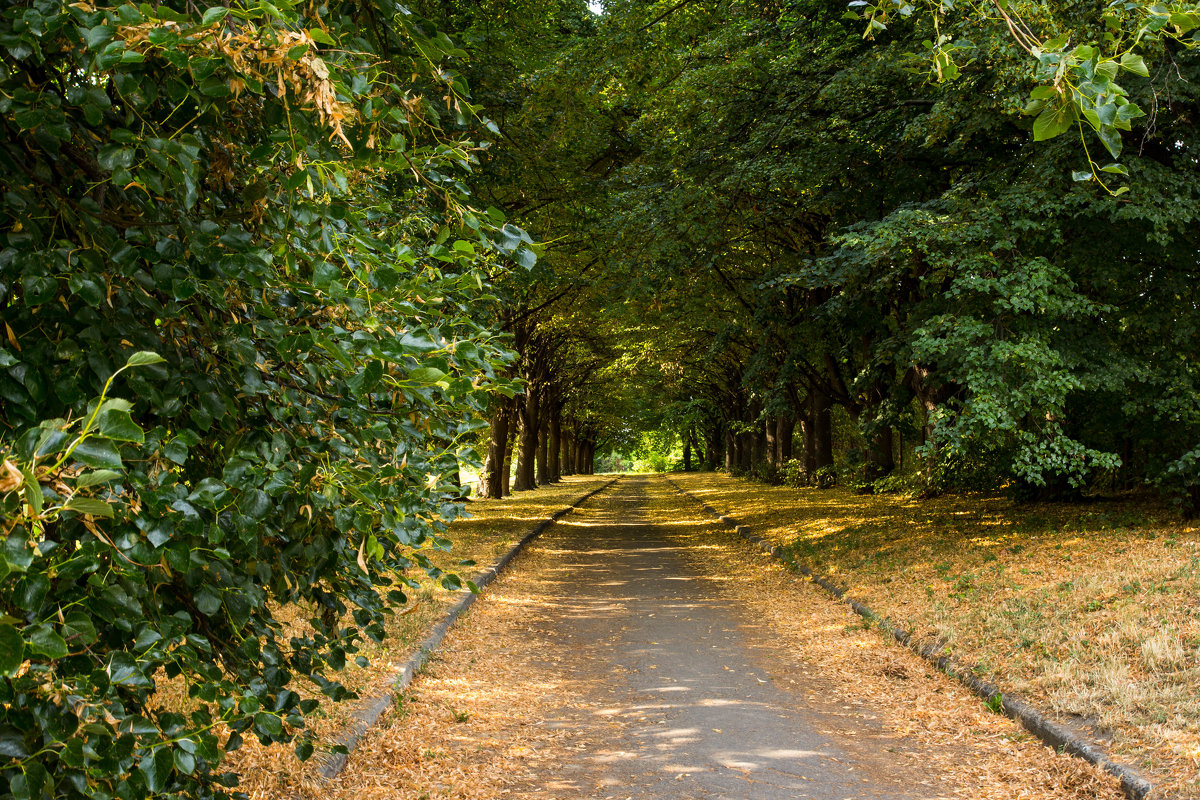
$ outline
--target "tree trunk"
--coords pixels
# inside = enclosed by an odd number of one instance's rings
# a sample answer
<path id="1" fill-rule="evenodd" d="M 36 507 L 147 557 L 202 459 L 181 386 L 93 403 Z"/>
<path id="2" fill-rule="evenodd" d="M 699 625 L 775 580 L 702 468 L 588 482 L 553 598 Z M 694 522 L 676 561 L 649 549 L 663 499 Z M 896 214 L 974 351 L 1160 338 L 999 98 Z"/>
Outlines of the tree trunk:
<path id="1" fill-rule="evenodd" d="M 750 470 L 766 461 L 767 439 L 764 426 L 761 425 L 747 434 L 750 441 L 750 462 L 748 469 Z"/>
<path id="2" fill-rule="evenodd" d="M 724 433 L 725 447 L 725 468 L 726 472 L 731 473 L 737 468 L 737 459 L 738 441 L 736 435 L 732 433 L 732 429 L 726 428 Z"/>
<path id="3" fill-rule="evenodd" d="M 550 482 L 548 453 L 549 445 L 549 419 L 548 399 L 544 399 L 539 408 L 538 417 L 536 462 L 536 480 L 538 485 L 545 485 Z"/>
<path id="4" fill-rule="evenodd" d="M 737 455 L 737 461 L 739 469 L 744 473 L 750 472 L 754 462 L 754 433 L 747 431 L 740 434 L 736 437 Z"/>
<path id="5" fill-rule="evenodd" d="M 776 439 L 779 449 L 779 459 L 777 463 L 781 466 L 793 458 L 793 438 L 796 419 L 789 415 L 777 418 Z"/>
<path id="6" fill-rule="evenodd" d="M 765 452 L 766 460 L 771 464 L 775 466 L 781 466 L 780 451 L 780 444 L 777 438 L 777 417 L 767 417 L 763 423 L 765 446 Z"/>
<path id="7" fill-rule="evenodd" d="M 688 437 L 685 441 L 683 452 L 683 468 L 685 472 L 691 472 L 692 452 L 692 441 L 691 443 L 690 433 Z"/>
<path id="8" fill-rule="evenodd" d="M 589 474 L 587 470 L 587 440 L 581 439 L 576 442 L 575 451 L 575 470 L 577 474 Z"/>
<path id="9" fill-rule="evenodd" d="M 536 488 L 535 475 L 535 465 L 537 445 L 538 421 L 538 410 L 537 393 L 535 387 L 530 385 L 519 407 L 520 429 L 516 477 L 514 491 L 524 491 Z"/>
<path id="10" fill-rule="evenodd" d="M 708 458 L 707 448 L 708 444 L 699 430 L 693 429 L 690 433 L 694 448 L 695 456 L 697 463 L 697 467 L 702 469 Z"/>
<path id="11" fill-rule="evenodd" d="M 810 478 L 821 468 L 833 464 L 832 425 L 830 414 L 832 403 L 826 395 L 813 390 L 804 401 L 804 416 L 801 421 L 803 440 L 803 459 L 805 471 Z"/>
<path id="12" fill-rule="evenodd" d="M 504 456 L 509 434 L 508 425 L 509 416 L 507 407 L 502 405 L 492 416 L 488 449 L 479 483 L 479 496 L 486 498 L 498 498 L 503 496 L 502 478 L 503 474 Z"/>
<path id="13" fill-rule="evenodd" d="M 715 471 L 721 462 L 723 437 L 719 423 L 714 423 L 710 431 L 706 451 L 705 469 L 709 471 Z"/>
<path id="14" fill-rule="evenodd" d="M 511 408 L 508 417 L 508 434 L 506 438 L 502 465 L 501 482 L 501 497 L 510 497 L 512 490 L 512 457 L 515 444 L 515 416 Z"/>
<path id="15" fill-rule="evenodd" d="M 893 429 L 889 426 L 883 426 L 871 440 L 868 444 L 866 455 L 865 476 L 867 480 L 875 480 L 891 473 L 895 470 Z"/>
<path id="16" fill-rule="evenodd" d="M 554 483 L 561 479 L 561 451 L 563 443 L 561 432 L 561 424 L 558 409 L 551 410 L 548 426 L 548 463 L 549 480 Z"/>

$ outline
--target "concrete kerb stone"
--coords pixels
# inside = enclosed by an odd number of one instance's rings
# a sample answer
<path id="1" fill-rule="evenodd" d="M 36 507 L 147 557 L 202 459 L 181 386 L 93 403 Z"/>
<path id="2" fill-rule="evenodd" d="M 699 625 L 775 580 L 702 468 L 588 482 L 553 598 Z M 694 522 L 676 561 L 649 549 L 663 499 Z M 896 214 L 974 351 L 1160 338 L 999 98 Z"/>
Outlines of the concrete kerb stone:
<path id="1" fill-rule="evenodd" d="M 404 690 L 426 663 L 454 624 L 474 602 L 479 595 L 464 588 L 455 604 L 449 607 L 441 619 L 394 674 L 390 693 L 368 701 L 356 710 L 346 730 L 335 743 L 346 747 L 346 753 L 335 753 L 328 757 L 318 770 L 320 776 L 327 781 L 333 779 L 344 769 L 349 756 L 362 738 L 395 703 L 396 696 Z M 564 516 L 597 494 L 609 488 L 619 480 L 620 476 L 583 495 L 542 521 L 501 556 L 489 567 L 480 572 L 473 580 L 480 594 L 527 545 Z"/>
<path id="2" fill-rule="evenodd" d="M 1022 700 L 1002 692 L 999 687 L 979 678 L 972 669 L 963 666 L 944 654 L 944 644 L 940 642 L 922 644 L 914 639 L 909 631 L 878 615 L 866 605 L 848 596 L 845 589 L 801 563 L 787 556 L 783 548 L 751 532 L 750 526 L 739 523 L 735 518 L 719 512 L 668 477 L 667 481 L 675 490 L 697 502 L 708 512 L 743 538 L 753 543 L 824 589 L 835 598 L 846 603 L 860 616 L 891 634 L 896 641 L 919 655 L 944 673 L 959 681 L 991 706 L 998 703 L 1003 712 L 1048 746 L 1080 758 L 1119 778 L 1125 795 L 1132 800 L 1147 800 L 1153 793 L 1153 785 L 1130 767 L 1112 760 L 1102 748 L 1049 719 L 1046 715 Z"/>

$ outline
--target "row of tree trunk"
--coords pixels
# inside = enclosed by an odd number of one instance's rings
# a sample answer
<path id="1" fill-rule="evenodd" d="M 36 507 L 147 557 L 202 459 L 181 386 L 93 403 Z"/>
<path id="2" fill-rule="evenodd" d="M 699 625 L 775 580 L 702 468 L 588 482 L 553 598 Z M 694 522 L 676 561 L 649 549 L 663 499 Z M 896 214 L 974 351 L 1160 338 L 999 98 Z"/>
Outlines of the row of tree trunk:
<path id="1" fill-rule="evenodd" d="M 812 391 L 789 411 L 763 416 L 761 405 L 755 402 L 743 403 L 734 402 L 710 419 L 706 430 L 693 429 L 686 433 L 684 443 L 684 469 L 692 470 L 693 452 L 706 469 L 713 470 L 723 467 L 727 471 L 749 472 L 758 464 L 768 464 L 778 468 L 794 458 L 802 459 L 805 472 L 811 475 L 821 468 L 833 465 L 833 429 L 831 417 L 832 401 L 825 395 Z M 802 434 L 802 448 L 799 454 L 793 452 L 794 433 L 798 424 Z"/>
<path id="2" fill-rule="evenodd" d="M 477 496 L 487 498 L 505 497 L 516 491 L 527 491 L 559 480 L 565 475 L 594 473 L 596 437 L 585 425 L 563 417 L 561 404 L 557 403 L 552 393 L 531 385 L 525 394 L 499 401 L 491 419 L 488 448 L 477 489 Z"/>

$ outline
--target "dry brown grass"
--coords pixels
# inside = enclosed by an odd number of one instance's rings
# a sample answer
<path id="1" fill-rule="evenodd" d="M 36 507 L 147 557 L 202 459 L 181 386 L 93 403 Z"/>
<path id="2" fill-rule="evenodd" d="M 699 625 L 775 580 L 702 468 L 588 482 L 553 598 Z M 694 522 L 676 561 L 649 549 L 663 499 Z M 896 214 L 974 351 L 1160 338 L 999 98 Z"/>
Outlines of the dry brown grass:
<path id="1" fill-rule="evenodd" d="M 786 546 L 794 556 L 848 587 L 851 595 L 923 637 L 939 639 L 962 662 L 977 664 L 985 676 L 1107 739 L 1112 754 L 1140 768 L 1169 795 L 1196 796 L 1200 785 L 1200 529 L 1181 523 L 1168 509 L 1129 501 L 1020 506 L 1000 497 L 974 496 L 917 501 L 895 496 L 860 496 L 841 489 L 823 490 L 770 487 L 717 474 L 672 475 L 673 479 L 715 508 L 750 526 L 754 532 Z"/>
<path id="2" fill-rule="evenodd" d="M 430 560 L 447 571 L 471 576 L 489 565 L 541 521 L 612 478 L 609 476 L 571 476 L 554 485 L 499 500 L 472 501 L 466 506 L 471 518 L 457 520 L 450 529 L 451 550 L 429 553 Z M 409 606 L 393 616 L 387 626 L 388 636 L 382 643 L 366 642 L 360 652 L 370 660 L 366 668 L 350 662 L 336 677 L 348 688 L 369 699 L 389 692 L 396 671 L 458 595 L 426 579 L 420 591 L 410 596 Z M 316 775 L 318 757 L 302 764 L 286 746 L 263 747 L 249 737 L 243 747 L 230 756 L 223 766 L 240 774 L 240 788 L 254 800 L 294 797 L 307 791 L 323 797 Z M 328 701 L 309 718 L 308 726 L 322 746 L 329 746 L 343 731 L 360 702 L 353 700 L 337 704 Z M 309 609 L 294 607 L 280 610 L 277 615 L 285 625 L 302 628 L 308 625 Z M 171 702 L 172 686 L 163 687 L 163 702 Z M 298 685 L 295 690 L 308 696 L 319 696 L 312 691 Z M 459 566 L 463 560 L 474 561 L 477 566 Z"/>

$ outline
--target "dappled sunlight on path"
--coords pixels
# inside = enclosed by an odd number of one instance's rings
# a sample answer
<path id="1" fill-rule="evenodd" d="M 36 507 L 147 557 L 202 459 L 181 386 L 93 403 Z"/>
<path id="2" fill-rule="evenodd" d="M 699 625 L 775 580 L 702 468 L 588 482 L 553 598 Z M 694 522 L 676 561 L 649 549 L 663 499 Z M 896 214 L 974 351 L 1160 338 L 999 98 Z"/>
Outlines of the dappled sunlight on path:
<path id="1" fill-rule="evenodd" d="M 1112 782 L 1035 744 L 917 659 L 858 626 L 846 610 L 786 574 L 725 531 L 700 519 L 693 502 L 678 495 L 662 479 L 626 479 L 557 524 L 490 590 L 432 668 L 415 682 L 400 710 L 366 741 L 336 788 L 338 798 L 651 798 L 830 798 L 1115 798 Z"/>

